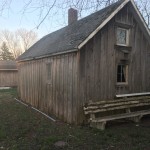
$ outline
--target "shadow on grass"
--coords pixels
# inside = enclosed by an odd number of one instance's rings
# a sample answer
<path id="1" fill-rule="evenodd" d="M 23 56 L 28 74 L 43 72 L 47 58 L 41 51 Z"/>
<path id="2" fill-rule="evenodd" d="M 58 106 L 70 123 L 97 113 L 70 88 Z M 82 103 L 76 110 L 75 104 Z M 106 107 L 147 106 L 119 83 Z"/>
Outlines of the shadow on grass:
<path id="1" fill-rule="evenodd" d="M 17 89 L 11 89 L 9 90 L 0 90 L 0 149 L 21 150 L 55 150 L 59 149 L 70 150 L 127 150 L 149 150 L 150 144 L 150 117 L 143 119 L 142 123 L 137 126 L 130 122 L 118 122 L 108 123 L 107 128 L 104 132 L 96 129 L 92 129 L 88 127 L 82 126 L 74 126 L 59 122 L 54 123 L 49 120 L 40 114 L 21 104 L 12 99 L 17 96 Z M 63 141 L 67 144 L 64 146 L 56 147 L 55 143 L 59 141 Z"/>

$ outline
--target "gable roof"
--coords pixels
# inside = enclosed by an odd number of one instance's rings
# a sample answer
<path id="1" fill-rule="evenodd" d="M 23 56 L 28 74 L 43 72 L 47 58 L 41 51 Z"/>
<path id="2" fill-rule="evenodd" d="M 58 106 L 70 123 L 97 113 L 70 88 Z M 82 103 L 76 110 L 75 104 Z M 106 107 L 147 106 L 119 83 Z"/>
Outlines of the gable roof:
<path id="1" fill-rule="evenodd" d="M 140 19 L 149 35 L 150 35 L 149 29 L 148 28 L 145 22 L 134 3 L 132 0 L 121 0 L 103 9 L 84 18 L 78 21 L 74 22 L 74 23 L 54 32 L 49 34 L 45 36 L 30 48 L 17 59 L 18 61 L 35 59 L 52 55 L 55 55 L 59 53 L 65 53 L 75 51 L 82 48 L 94 35 L 112 19 L 128 2 L 131 2 Z"/>
<path id="2" fill-rule="evenodd" d="M 9 60 L 0 60 L 0 70 L 17 70 L 17 66 L 15 61 Z"/>

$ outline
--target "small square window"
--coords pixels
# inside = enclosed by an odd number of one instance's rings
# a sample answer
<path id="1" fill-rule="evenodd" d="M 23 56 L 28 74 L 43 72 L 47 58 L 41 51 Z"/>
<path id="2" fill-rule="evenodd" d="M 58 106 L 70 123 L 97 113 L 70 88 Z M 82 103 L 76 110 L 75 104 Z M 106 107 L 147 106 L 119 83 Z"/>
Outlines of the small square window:
<path id="1" fill-rule="evenodd" d="M 117 28 L 117 44 L 120 45 L 128 45 L 128 34 L 129 34 L 127 29 L 119 28 Z"/>
<path id="2" fill-rule="evenodd" d="M 128 81 L 128 66 L 126 65 L 118 65 L 117 68 L 117 83 L 127 83 Z"/>

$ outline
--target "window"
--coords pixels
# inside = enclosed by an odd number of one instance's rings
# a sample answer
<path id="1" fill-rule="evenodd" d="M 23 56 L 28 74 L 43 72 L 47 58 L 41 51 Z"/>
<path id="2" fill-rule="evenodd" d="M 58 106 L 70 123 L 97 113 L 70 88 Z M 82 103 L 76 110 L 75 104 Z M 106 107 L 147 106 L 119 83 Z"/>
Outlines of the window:
<path id="1" fill-rule="evenodd" d="M 46 65 L 47 75 L 47 80 L 50 85 L 51 81 L 51 63 L 47 63 Z"/>
<path id="2" fill-rule="evenodd" d="M 128 66 L 126 65 L 118 65 L 117 68 L 117 83 L 127 83 L 128 81 Z"/>
<path id="3" fill-rule="evenodd" d="M 129 30 L 127 29 L 121 28 L 117 28 L 117 45 L 123 45 L 127 46 L 128 45 L 129 35 Z"/>

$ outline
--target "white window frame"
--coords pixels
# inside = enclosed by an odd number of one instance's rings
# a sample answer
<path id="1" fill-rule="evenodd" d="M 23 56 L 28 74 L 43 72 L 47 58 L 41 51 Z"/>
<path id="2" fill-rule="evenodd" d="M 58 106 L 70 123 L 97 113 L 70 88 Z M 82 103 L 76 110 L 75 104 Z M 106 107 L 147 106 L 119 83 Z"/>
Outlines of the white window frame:
<path id="1" fill-rule="evenodd" d="M 129 46 L 129 29 L 128 29 L 121 27 L 117 27 L 116 32 L 116 39 L 117 45 L 122 46 Z M 118 33 L 117 35 L 118 29 L 125 30 L 126 32 L 126 44 L 122 44 L 118 43 L 118 39 L 117 41 L 118 37 L 117 38 Z"/>

